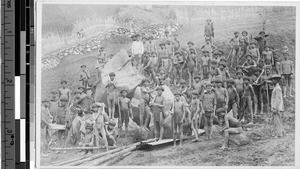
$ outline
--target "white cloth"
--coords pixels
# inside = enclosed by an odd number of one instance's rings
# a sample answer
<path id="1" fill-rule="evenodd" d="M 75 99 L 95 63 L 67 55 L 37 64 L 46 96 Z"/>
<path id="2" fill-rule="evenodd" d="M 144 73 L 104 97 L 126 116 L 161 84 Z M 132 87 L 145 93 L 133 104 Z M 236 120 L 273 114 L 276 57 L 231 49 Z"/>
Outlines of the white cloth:
<path id="1" fill-rule="evenodd" d="M 272 110 L 274 110 L 283 111 L 284 109 L 283 99 L 282 94 L 282 90 L 278 83 L 277 83 L 275 87 L 273 89 L 271 99 L 271 106 Z"/>
<path id="2" fill-rule="evenodd" d="M 132 54 L 134 55 L 139 54 L 143 54 L 144 52 L 144 46 L 142 41 L 133 41 L 131 48 Z"/>

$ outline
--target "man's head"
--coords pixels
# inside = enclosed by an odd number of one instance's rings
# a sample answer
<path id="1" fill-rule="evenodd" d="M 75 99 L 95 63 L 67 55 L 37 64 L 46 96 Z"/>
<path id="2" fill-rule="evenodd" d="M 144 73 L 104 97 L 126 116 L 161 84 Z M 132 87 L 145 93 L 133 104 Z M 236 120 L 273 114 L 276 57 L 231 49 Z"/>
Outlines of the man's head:
<path id="1" fill-rule="evenodd" d="M 142 42 L 145 44 L 147 41 L 147 39 L 144 35 L 142 38 Z"/>
<path id="2" fill-rule="evenodd" d="M 255 48 L 256 47 L 256 43 L 255 42 L 251 42 L 250 45 L 251 48 Z"/>
<path id="3" fill-rule="evenodd" d="M 266 69 L 266 74 L 270 74 L 271 72 L 271 67 L 267 66 L 269 67 L 266 67 L 265 71 Z"/>
<path id="4" fill-rule="evenodd" d="M 270 47 L 269 46 L 265 46 L 265 51 L 270 51 Z"/>
<path id="5" fill-rule="evenodd" d="M 58 91 L 56 90 L 55 90 L 51 91 L 52 100 L 53 99 L 58 98 Z"/>
<path id="6" fill-rule="evenodd" d="M 222 84 L 223 82 L 221 78 L 217 78 L 216 77 L 215 82 L 218 88 L 222 87 Z"/>
<path id="7" fill-rule="evenodd" d="M 226 69 L 226 63 L 224 61 L 220 61 L 219 66 L 219 67 L 222 71 L 225 67 Z"/>
<path id="8" fill-rule="evenodd" d="M 243 72 L 240 70 L 236 72 L 237 77 L 240 79 L 243 77 Z"/>
<path id="9" fill-rule="evenodd" d="M 159 45 L 161 48 L 162 49 L 166 48 L 165 47 L 165 43 L 160 43 Z"/>
<path id="10" fill-rule="evenodd" d="M 84 86 L 79 86 L 78 89 L 78 91 L 80 94 L 83 93 L 83 92 L 85 88 Z"/>
<path id="11" fill-rule="evenodd" d="M 133 41 L 137 41 L 137 35 L 134 35 L 131 37 Z"/>
<path id="12" fill-rule="evenodd" d="M 126 97 L 128 93 L 127 89 L 122 89 L 121 92 L 122 96 Z"/>
<path id="13" fill-rule="evenodd" d="M 209 92 L 211 92 L 212 88 L 212 83 L 208 82 L 206 84 L 206 90 Z"/>
<path id="14" fill-rule="evenodd" d="M 246 58 L 248 62 L 252 60 L 252 55 L 248 54 L 247 56 L 246 54 Z"/>
<path id="15" fill-rule="evenodd" d="M 114 72 L 110 72 L 109 75 L 111 81 L 113 81 L 116 75 Z"/>
<path id="16" fill-rule="evenodd" d="M 211 42 L 209 38 L 206 38 L 205 41 L 206 45 L 210 45 L 210 41 Z"/>
<path id="17" fill-rule="evenodd" d="M 194 42 L 191 41 L 190 40 L 187 44 L 189 48 L 192 48 L 194 46 Z"/>
<path id="18" fill-rule="evenodd" d="M 287 53 L 283 53 L 283 57 L 285 61 L 286 60 L 289 58 L 289 54 Z"/>
<path id="19" fill-rule="evenodd" d="M 142 85 L 146 87 L 148 87 L 150 83 L 149 79 L 146 78 L 142 80 Z"/>
<path id="20" fill-rule="evenodd" d="M 47 108 L 49 107 L 50 103 L 48 99 L 44 99 L 42 102 L 42 105 Z"/>
<path id="21" fill-rule="evenodd" d="M 244 37 L 248 35 L 248 32 L 246 31 L 242 31 L 242 34 Z"/>
<path id="22" fill-rule="evenodd" d="M 152 42 L 154 38 L 153 37 L 151 34 L 148 38 L 148 41 Z"/>
<path id="23" fill-rule="evenodd" d="M 62 87 L 65 88 L 67 84 L 67 81 L 66 80 L 62 80 L 61 83 Z"/>
<path id="24" fill-rule="evenodd" d="M 235 83 L 234 79 L 230 78 L 228 79 L 227 79 L 226 83 L 227 81 L 227 87 L 232 87 Z"/>
<path id="25" fill-rule="evenodd" d="M 246 85 L 249 84 L 250 80 L 251 79 L 247 76 L 244 76 L 243 81 Z"/>
<path id="26" fill-rule="evenodd" d="M 144 55 L 145 58 L 149 58 L 150 57 L 150 53 L 147 51 L 145 51 L 143 55 Z"/>
<path id="27" fill-rule="evenodd" d="M 211 19 L 206 19 L 206 23 L 209 24 L 211 23 Z"/>
<path id="28" fill-rule="evenodd" d="M 164 90 L 165 89 L 161 86 L 159 86 L 156 90 L 159 96 L 161 96 Z"/>
<path id="29" fill-rule="evenodd" d="M 111 91 L 115 89 L 116 87 L 114 83 L 108 83 L 107 86 L 107 88 Z"/>
<path id="30" fill-rule="evenodd" d="M 194 80 L 198 83 L 201 79 L 202 78 L 198 75 L 195 75 Z"/>
<path id="31" fill-rule="evenodd" d="M 176 34 L 173 34 L 174 39 L 177 39 L 178 38 L 178 34 L 174 33 Z"/>
<path id="32" fill-rule="evenodd" d="M 283 47 L 284 51 L 288 51 L 288 47 L 286 46 Z"/>
<path id="33" fill-rule="evenodd" d="M 217 67 L 218 62 L 215 60 L 211 60 L 210 64 L 211 62 L 211 68 L 213 68 Z"/>
<path id="34" fill-rule="evenodd" d="M 260 68 L 256 68 L 254 74 L 256 75 L 254 76 L 259 76 L 261 72 L 261 69 Z"/>
<path id="35" fill-rule="evenodd" d="M 262 31 L 258 34 L 261 36 L 265 36 L 265 33 L 266 32 Z"/>
<path id="36" fill-rule="evenodd" d="M 182 87 L 186 85 L 186 81 L 183 79 L 181 79 L 180 82 L 180 86 Z"/>
<path id="37" fill-rule="evenodd" d="M 205 51 L 207 50 L 203 51 L 203 54 L 205 57 L 209 56 L 209 51 Z"/>
<path id="38" fill-rule="evenodd" d="M 102 113 L 105 107 L 104 103 L 100 103 L 96 102 L 98 103 L 93 103 L 90 107 L 90 109 L 94 112 L 92 113 L 97 113 L 99 111 L 101 113 Z"/>
<path id="39" fill-rule="evenodd" d="M 192 98 L 194 99 L 198 97 L 199 92 L 197 90 L 193 90 L 192 93 Z"/>
<path id="40" fill-rule="evenodd" d="M 268 79 L 272 82 L 273 85 L 275 85 L 280 82 L 281 78 L 282 77 L 276 74 L 273 74 L 275 75 L 271 75 L 273 76 Z"/>
<path id="41" fill-rule="evenodd" d="M 181 96 L 181 93 L 178 91 L 174 93 L 175 99 L 177 101 L 179 101 Z"/>
<path id="42" fill-rule="evenodd" d="M 237 32 L 234 32 L 234 36 L 237 37 L 239 36 L 239 32 L 235 31 Z"/>
<path id="43" fill-rule="evenodd" d="M 164 31 L 165 35 L 165 36 L 169 36 L 169 31 L 167 30 Z"/>
<path id="44" fill-rule="evenodd" d="M 81 69 L 82 71 L 86 70 L 86 65 L 81 65 Z"/>
<path id="45" fill-rule="evenodd" d="M 154 51 L 151 53 L 151 57 L 155 58 L 156 56 L 157 58 L 157 53 Z"/>

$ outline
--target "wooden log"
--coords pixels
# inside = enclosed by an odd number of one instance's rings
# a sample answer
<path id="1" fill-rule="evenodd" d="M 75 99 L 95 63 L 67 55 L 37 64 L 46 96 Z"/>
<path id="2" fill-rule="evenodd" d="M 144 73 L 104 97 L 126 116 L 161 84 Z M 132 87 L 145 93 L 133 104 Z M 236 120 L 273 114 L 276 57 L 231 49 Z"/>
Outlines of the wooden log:
<path id="1" fill-rule="evenodd" d="M 110 160 L 105 163 L 102 164 L 102 166 L 110 166 L 119 161 L 131 154 L 131 152 L 127 152 L 127 153 L 121 155 L 121 156 L 114 158 Z"/>
<path id="2" fill-rule="evenodd" d="M 65 164 L 67 166 L 76 166 L 86 162 L 91 161 L 98 158 L 111 154 L 124 150 L 125 149 L 129 147 L 126 147 L 128 146 L 116 149 L 109 151 L 99 154 L 94 155 L 87 158 L 84 158 L 84 159 L 69 163 Z"/>
<path id="3" fill-rule="evenodd" d="M 62 148 L 53 148 L 49 150 L 57 151 L 61 151 L 74 150 L 93 150 L 102 149 L 106 149 L 106 146 L 102 146 L 98 147 L 76 147 Z M 118 147 L 115 146 L 108 146 L 109 149 L 114 149 Z"/>
<path id="4" fill-rule="evenodd" d="M 91 156 L 92 156 L 94 155 L 90 155 L 88 156 L 82 156 L 78 158 L 72 159 L 65 161 L 57 163 L 56 163 L 53 165 L 51 166 L 62 166 L 67 164 L 70 163 L 81 160 L 87 158 Z"/>
<path id="5" fill-rule="evenodd" d="M 88 165 L 91 166 L 97 166 L 111 159 L 119 156 L 128 152 L 130 152 L 136 149 L 137 146 L 141 144 L 142 143 L 136 143 L 134 144 L 128 148 L 125 149 L 117 153 L 112 154 L 102 158 L 95 160 L 94 161 L 89 163 Z"/>

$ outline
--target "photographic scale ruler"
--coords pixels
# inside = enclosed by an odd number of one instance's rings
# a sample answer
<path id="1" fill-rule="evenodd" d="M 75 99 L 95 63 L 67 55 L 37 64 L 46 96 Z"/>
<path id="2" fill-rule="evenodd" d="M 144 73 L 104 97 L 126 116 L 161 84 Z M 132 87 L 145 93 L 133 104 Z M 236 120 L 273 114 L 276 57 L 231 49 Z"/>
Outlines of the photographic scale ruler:
<path id="1" fill-rule="evenodd" d="M 33 100 L 34 78 L 34 32 L 34 0 L 1 0 L 1 81 L 1 165 L 2 169 L 26 168 L 30 168 L 30 163 L 29 159 L 30 155 L 30 146 L 29 124 L 34 120 L 30 120 L 30 112 L 34 112 Z"/>

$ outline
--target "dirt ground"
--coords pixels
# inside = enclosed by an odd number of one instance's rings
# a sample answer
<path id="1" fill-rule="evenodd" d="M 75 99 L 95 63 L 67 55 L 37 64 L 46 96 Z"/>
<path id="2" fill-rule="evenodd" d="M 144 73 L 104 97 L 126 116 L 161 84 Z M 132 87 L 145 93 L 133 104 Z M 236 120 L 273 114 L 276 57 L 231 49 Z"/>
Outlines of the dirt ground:
<path id="1" fill-rule="evenodd" d="M 174 166 L 290 166 L 295 165 L 295 101 L 292 97 L 285 100 L 285 111 L 283 114 L 283 122 L 285 130 L 285 136 L 281 138 L 275 139 L 270 137 L 269 130 L 264 130 L 266 126 L 264 121 L 257 121 L 258 127 L 254 128 L 246 133 L 257 133 L 251 135 L 252 143 L 244 146 L 238 147 L 232 144 L 228 150 L 224 151 L 220 150 L 223 138 L 219 136 L 209 141 L 204 141 L 204 136 L 200 137 L 201 142 L 194 143 L 189 140 L 185 141 L 182 148 L 172 149 L 172 144 L 154 149 L 150 151 L 142 150 L 137 150 L 122 160 L 113 165 L 120 166 L 136 165 L 155 166 L 171 165 Z M 96 52 L 82 55 L 64 57 L 56 68 L 50 71 L 42 72 L 42 98 L 48 97 L 50 91 L 59 87 L 59 83 L 62 78 L 69 82 L 68 87 L 74 90 L 78 85 L 79 73 L 81 64 L 85 64 L 90 68 L 92 77 L 95 77 L 96 73 L 94 69 L 96 57 Z M 284 16 L 280 16 L 287 19 L 277 19 L 276 28 L 273 26 L 269 27 L 272 41 L 271 44 L 277 48 L 281 48 L 287 45 L 291 51 L 294 51 L 295 33 L 295 20 Z M 216 24 L 216 45 L 222 49 L 227 55 L 229 52 L 228 42 L 233 35 L 233 31 L 237 31 L 247 30 L 255 36 L 261 30 L 259 26 L 260 22 L 251 21 L 251 25 L 246 22 L 237 24 L 239 25 Z M 201 44 L 198 39 L 203 39 L 200 33 L 195 36 L 196 32 L 202 32 L 203 28 L 196 24 L 192 27 L 184 27 L 178 32 L 180 41 L 184 44 L 189 40 L 194 40 L 199 48 Z M 83 152 L 70 151 L 65 154 L 50 152 L 48 157 L 41 157 L 41 164 L 45 166 L 55 163 L 82 156 Z M 124 48 L 128 50 L 129 44 L 115 45 L 107 45 L 107 53 L 114 52 L 118 49 Z M 294 54 L 291 59 L 294 60 Z"/>

